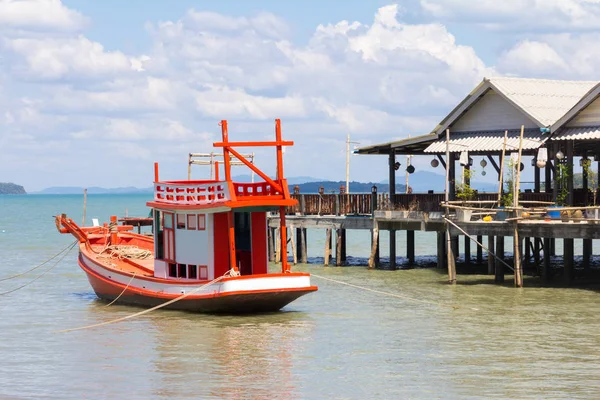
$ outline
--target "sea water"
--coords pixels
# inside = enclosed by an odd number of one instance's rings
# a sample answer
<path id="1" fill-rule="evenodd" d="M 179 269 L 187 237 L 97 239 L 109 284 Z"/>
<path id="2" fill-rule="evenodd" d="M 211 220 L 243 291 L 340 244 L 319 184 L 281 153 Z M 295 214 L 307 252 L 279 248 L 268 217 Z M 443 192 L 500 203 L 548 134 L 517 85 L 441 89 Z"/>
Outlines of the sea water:
<path id="1" fill-rule="evenodd" d="M 294 269 L 311 272 L 320 291 L 302 297 L 277 313 L 249 316 L 213 316 L 160 310 L 123 322 L 85 330 L 61 333 L 57 331 L 109 321 L 138 312 L 137 308 L 104 304 L 97 300 L 77 262 L 74 249 L 63 259 L 57 258 L 29 274 L 0 283 L 0 398 L 15 399 L 359 399 L 595 399 L 600 397 L 600 294 L 596 288 L 540 288 L 527 283 L 524 289 L 494 285 L 488 275 L 459 275 L 457 286 L 447 286 L 445 272 L 430 267 L 394 271 L 368 270 L 364 267 L 370 246 L 368 231 L 348 233 L 348 254 L 354 266 L 325 268 L 322 264 L 297 265 Z M 0 279 L 22 272 L 50 259 L 74 241 L 71 236 L 57 233 L 52 216 L 65 212 L 78 223 L 83 219 L 83 195 L 25 195 L 0 197 Z M 110 215 L 148 216 L 148 195 L 88 195 L 86 220 L 108 221 Z M 416 233 L 416 254 L 435 256 L 435 234 Z M 324 231 L 309 231 L 309 257 L 318 262 L 324 247 Z M 403 235 L 398 234 L 398 254 L 405 255 Z M 318 278 L 323 277 L 371 289 L 365 290 Z M 20 290 L 7 294 L 3 293 L 28 284 Z M 382 239 L 382 254 L 386 254 L 385 243 Z"/>

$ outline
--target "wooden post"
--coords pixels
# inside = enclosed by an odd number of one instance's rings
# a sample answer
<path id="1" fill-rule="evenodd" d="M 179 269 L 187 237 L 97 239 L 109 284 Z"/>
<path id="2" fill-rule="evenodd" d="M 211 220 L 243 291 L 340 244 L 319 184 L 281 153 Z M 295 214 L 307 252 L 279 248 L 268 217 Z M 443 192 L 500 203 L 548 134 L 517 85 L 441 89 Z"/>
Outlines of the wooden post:
<path id="1" fill-rule="evenodd" d="M 392 205 L 394 201 L 396 192 L 395 189 L 395 153 L 393 149 L 389 152 L 389 187 L 390 201 Z M 396 230 L 390 228 L 389 233 L 389 267 L 392 271 L 396 269 Z"/>
<path id="2" fill-rule="evenodd" d="M 471 251 L 470 240 L 466 237 L 464 237 L 464 260 L 466 265 L 469 266 L 471 263 Z"/>
<path id="3" fill-rule="evenodd" d="M 276 259 L 275 254 L 275 247 L 276 249 L 275 240 L 275 228 L 268 228 L 268 246 L 269 262 L 275 262 Z"/>
<path id="4" fill-rule="evenodd" d="M 524 240 L 525 243 L 524 260 L 523 264 L 524 268 L 529 266 L 531 257 L 531 239 L 527 236 Z"/>
<path id="5" fill-rule="evenodd" d="M 518 222 L 516 219 L 513 223 L 514 229 L 514 271 L 515 287 L 523 287 L 523 282 L 522 269 L 520 257 L 520 249 L 521 245 L 518 233 Z M 516 181 L 513 198 L 513 203 L 516 210 L 519 206 L 520 174 L 520 167 L 522 155 L 522 150 L 524 131 L 524 125 L 522 125 L 520 134 L 518 154 L 518 159 L 516 167 Z"/>
<path id="6" fill-rule="evenodd" d="M 408 230 L 406 231 L 407 235 L 407 255 L 408 263 L 409 265 L 413 265 L 415 261 L 415 232 L 412 230 Z"/>
<path id="7" fill-rule="evenodd" d="M 446 258 L 445 249 L 444 232 L 437 232 L 437 268 L 442 269 L 445 267 L 445 256 Z"/>
<path id="8" fill-rule="evenodd" d="M 342 263 L 345 263 L 347 258 L 346 233 L 346 229 L 340 229 L 341 233 L 341 259 Z"/>
<path id="9" fill-rule="evenodd" d="M 491 253 L 495 253 L 494 244 L 494 236 L 490 235 L 488 237 L 488 268 L 488 275 L 494 275 L 495 271 L 495 257 Z"/>
<path id="10" fill-rule="evenodd" d="M 481 246 L 477 246 L 476 251 L 476 261 L 477 265 L 482 265 L 483 261 L 483 249 Z M 482 235 L 478 235 L 477 237 L 477 241 L 481 243 L 483 242 L 483 237 Z"/>
<path id="11" fill-rule="evenodd" d="M 369 259 L 368 264 L 369 269 L 375 269 L 378 265 L 378 261 L 377 257 L 379 238 L 378 239 L 379 231 L 378 224 L 376 219 L 373 219 L 373 224 L 371 244 L 371 250 Z"/>
<path id="12" fill-rule="evenodd" d="M 302 228 L 301 232 L 302 236 L 302 240 L 301 257 L 301 262 L 305 264 L 308 262 L 307 259 L 307 230 L 306 228 Z"/>
<path id="13" fill-rule="evenodd" d="M 565 238 L 563 241 L 563 254 L 564 260 L 563 258 L 564 268 L 564 280 L 567 285 L 569 285 L 573 282 L 574 274 L 574 239 Z"/>
<path id="14" fill-rule="evenodd" d="M 543 264 L 541 270 L 541 282 L 544 284 L 548 283 L 551 277 L 550 263 L 551 259 L 551 238 L 543 238 Z"/>
<path id="15" fill-rule="evenodd" d="M 503 191 L 503 181 L 504 163 L 506 150 L 507 140 L 508 131 L 506 130 L 505 132 L 503 144 L 502 153 L 500 161 L 499 182 L 498 196 L 497 200 L 498 202 L 498 206 L 501 206 L 501 199 Z"/>
<path id="16" fill-rule="evenodd" d="M 329 265 L 330 256 L 331 252 L 331 242 L 332 228 L 327 228 L 326 231 L 325 247 L 324 254 L 324 265 L 327 266 Z"/>
<path id="17" fill-rule="evenodd" d="M 296 252 L 296 259 L 300 259 L 301 261 L 299 262 L 303 262 L 302 259 L 303 236 L 302 234 L 303 228 L 299 227 L 295 229 L 296 249 L 295 254 Z"/>
<path id="18" fill-rule="evenodd" d="M 592 253 L 593 247 L 592 248 L 593 243 L 591 239 L 583 239 L 583 267 L 586 278 L 589 273 L 590 265 L 590 261 Z"/>
<path id="19" fill-rule="evenodd" d="M 336 234 L 336 266 L 341 266 L 342 264 L 342 232 L 341 234 L 342 229 L 337 229 Z"/>
<path id="20" fill-rule="evenodd" d="M 288 262 L 287 257 L 287 233 L 286 226 L 285 211 L 286 213 L 285 207 L 281 206 L 279 211 L 280 219 L 280 231 L 282 247 L 281 254 L 282 273 L 288 272 L 289 270 Z M 277 140 L 279 141 L 281 140 L 280 135 Z M 278 146 L 278 155 L 279 153 L 279 148 L 282 146 Z M 281 167 L 278 160 L 279 169 Z"/>
<path id="21" fill-rule="evenodd" d="M 449 203 L 450 197 L 454 198 L 454 190 L 455 186 L 454 177 L 454 157 L 450 158 L 449 144 L 450 138 L 450 133 L 449 129 L 446 129 L 446 171 L 445 194 L 445 201 L 447 206 Z M 447 254 L 448 282 L 451 284 L 456 284 L 456 271 L 455 258 L 451 242 L 450 227 L 446 224 Z M 445 207 L 445 215 L 448 220 L 449 218 L 449 208 Z M 452 188 L 452 194 L 449 192 Z M 453 182 L 450 182 L 451 178 Z"/>
<path id="22" fill-rule="evenodd" d="M 281 237 L 279 233 L 280 228 L 275 228 L 275 263 L 279 263 L 281 259 Z"/>
<path id="23" fill-rule="evenodd" d="M 504 236 L 496 236 L 496 255 L 500 260 L 504 261 L 505 246 L 504 245 Z M 504 283 L 504 264 L 497 260 L 496 259 L 495 266 L 495 283 Z"/>
<path id="24" fill-rule="evenodd" d="M 296 244 L 295 237 L 294 238 L 296 230 L 295 232 L 293 225 L 291 225 L 289 230 L 290 234 L 290 239 L 291 249 L 293 260 L 293 265 L 296 265 L 298 261 Z"/>

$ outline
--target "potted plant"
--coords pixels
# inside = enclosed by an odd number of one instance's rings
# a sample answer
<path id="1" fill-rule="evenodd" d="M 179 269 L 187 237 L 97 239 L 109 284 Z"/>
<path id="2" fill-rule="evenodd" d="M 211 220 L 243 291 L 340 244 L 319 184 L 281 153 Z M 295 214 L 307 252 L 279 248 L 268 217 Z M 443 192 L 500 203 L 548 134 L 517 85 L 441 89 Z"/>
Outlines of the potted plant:
<path id="1" fill-rule="evenodd" d="M 477 191 L 470 186 L 470 181 L 474 170 L 463 168 L 463 176 L 462 183 L 456 186 L 456 198 L 462 201 L 464 206 L 470 201 L 477 199 Z M 457 218 L 462 221 L 470 221 L 472 214 L 472 210 L 462 209 L 457 209 Z"/>
<path id="2" fill-rule="evenodd" d="M 557 182 L 559 189 L 557 196 L 556 202 L 559 207 L 564 207 L 567 205 L 569 193 L 568 188 L 568 179 L 570 175 L 571 167 L 564 163 L 557 163 L 557 175 L 558 179 Z M 563 222 L 568 222 L 570 218 L 570 211 L 565 210 L 561 212 L 549 212 L 549 215 L 554 218 L 556 218 L 558 213 Z"/>

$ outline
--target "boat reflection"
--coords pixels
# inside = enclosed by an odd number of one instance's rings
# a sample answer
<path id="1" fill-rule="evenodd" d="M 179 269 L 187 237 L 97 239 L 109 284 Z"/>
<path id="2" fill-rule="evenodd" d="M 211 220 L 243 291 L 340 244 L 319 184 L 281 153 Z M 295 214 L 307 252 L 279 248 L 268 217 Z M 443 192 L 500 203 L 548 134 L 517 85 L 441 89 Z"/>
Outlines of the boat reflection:
<path id="1" fill-rule="evenodd" d="M 314 327 L 312 320 L 303 312 L 279 312 L 273 314 L 253 316 L 212 316 L 177 313 L 157 313 L 151 320 L 155 330 L 156 354 L 154 362 L 161 383 L 154 385 L 157 397 L 179 398 L 186 397 L 194 398 L 261 399 L 292 399 L 301 397 L 298 382 L 293 372 L 294 358 L 298 358 Z"/>

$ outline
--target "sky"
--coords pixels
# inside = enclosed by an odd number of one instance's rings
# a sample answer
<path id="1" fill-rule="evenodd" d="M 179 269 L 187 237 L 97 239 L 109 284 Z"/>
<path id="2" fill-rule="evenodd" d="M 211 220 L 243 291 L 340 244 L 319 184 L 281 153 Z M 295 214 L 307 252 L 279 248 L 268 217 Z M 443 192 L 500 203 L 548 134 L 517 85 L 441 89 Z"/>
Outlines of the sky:
<path id="1" fill-rule="evenodd" d="M 296 143 L 285 151 L 285 175 L 345 180 L 347 134 L 358 147 L 429 133 L 484 77 L 505 76 L 578 80 L 598 80 L 600 75 L 600 0 L 407 0 L 396 3 L 372 0 L 233 1 L 0 0 L 0 182 L 15 182 L 31 192 L 52 186 L 150 187 L 154 176 L 153 163 L 158 161 L 161 180 L 187 179 L 187 153 L 211 152 L 214 141 L 220 141 L 219 120 L 228 119 L 230 140 L 273 140 L 275 117 L 282 120 L 283 138 Z M 387 158 L 380 156 L 351 156 L 350 180 L 379 182 L 387 179 Z M 255 164 L 271 175 L 276 170 L 274 149 L 255 148 Z M 413 158 L 417 170 L 431 170 L 429 157 Z M 209 169 L 198 165 L 191 173 L 193 178 L 208 179 Z M 233 174 L 247 173 L 240 166 Z"/>

